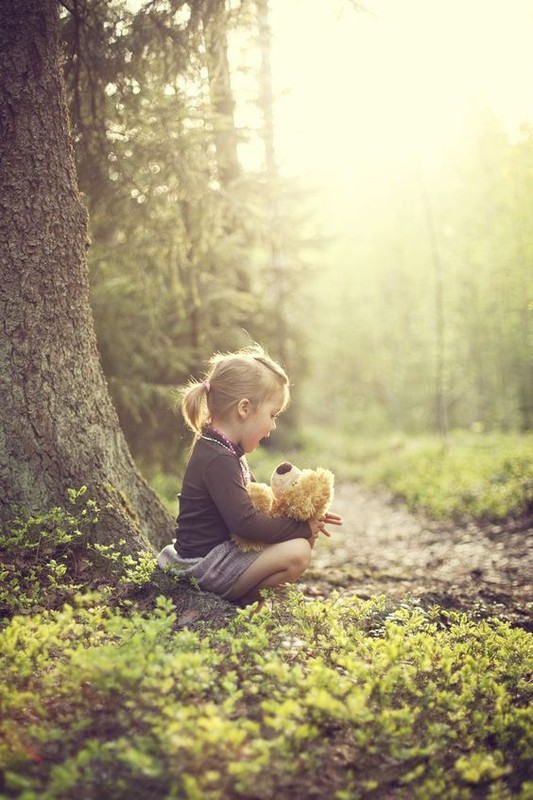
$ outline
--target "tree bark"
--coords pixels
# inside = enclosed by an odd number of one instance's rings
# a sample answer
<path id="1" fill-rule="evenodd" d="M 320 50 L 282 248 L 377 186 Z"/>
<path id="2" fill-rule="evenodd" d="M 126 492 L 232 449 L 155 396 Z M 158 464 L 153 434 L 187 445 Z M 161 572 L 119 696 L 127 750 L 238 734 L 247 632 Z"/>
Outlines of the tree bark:
<path id="1" fill-rule="evenodd" d="M 56 0 L 0 0 L 0 306 L 2 334 L 0 344 L 0 523 L 12 518 L 15 507 L 20 513 L 39 512 L 64 502 L 67 489 L 85 485 L 102 510 L 94 539 L 106 543 L 126 538 L 128 552 L 136 551 L 150 539 L 156 545 L 169 542 L 173 522 L 134 465 L 111 402 L 98 355 L 90 305 L 86 254 L 88 217 L 79 197 L 63 86 Z"/>

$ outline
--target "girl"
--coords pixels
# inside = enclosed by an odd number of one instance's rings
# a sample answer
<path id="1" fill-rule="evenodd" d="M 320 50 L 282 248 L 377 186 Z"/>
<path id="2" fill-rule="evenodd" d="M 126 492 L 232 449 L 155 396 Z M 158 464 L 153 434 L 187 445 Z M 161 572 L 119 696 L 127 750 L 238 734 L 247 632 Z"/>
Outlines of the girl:
<path id="1" fill-rule="evenodd" d="M 244 454 L 250 453 L 275 429 L 277 416 L 287 407 L 289 400 L 289 380 L 284 370 L 257 344 L 234 353 L 214 355 L 210 360 L 206 378 L 203 382 L 191 381 L 181 392 L 181 408 L 185 421 L 195 434 L 195 440 L 182 485 L 175 543 L 164 548 L 157 558 L 160 568 L 175 565 L 180 567 L 180 574 L 196 578 L 203 589 L 244 605 L 259 600 L 261 589 L 296 582 L 310 564 L 311 550 L 320 531 L 329 537 L 325 524 L 343 524 L 339 516 L 332 514 L 306 522 L 271 517 L 256 511 L 244 487 L 252 478 Z M 230 539 L 230 531 L 250 540 L 269 544 L 263 551 L 243 553 Z"/>

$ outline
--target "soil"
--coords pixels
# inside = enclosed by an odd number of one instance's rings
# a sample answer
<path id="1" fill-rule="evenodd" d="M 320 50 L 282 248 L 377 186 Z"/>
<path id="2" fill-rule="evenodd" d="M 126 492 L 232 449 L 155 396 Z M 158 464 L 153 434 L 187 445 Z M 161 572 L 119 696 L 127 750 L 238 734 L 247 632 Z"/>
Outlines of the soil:
<path id="1" fill-rule="evenodd" d="M 384 595 L 396 604 L 403 601 L 413 602 L 425 608 L 436 605 L 447 610 L 467 611 L 480 617 L 495 616 L 533 632 L 533 514 L 499 523 L 439 522 L 407 511 L 404 506 L 384 491 L 371 491 L 355 483 L 336 487 L 334 511 L 342 515 L 345 522 L 341 528 L 330 526 L 331 538 L 321 537 L 316 546 L 312 564 L 300 587 L 308 597 L 327 597 L 333 589 L 366 599 L 375 594 Z"/>

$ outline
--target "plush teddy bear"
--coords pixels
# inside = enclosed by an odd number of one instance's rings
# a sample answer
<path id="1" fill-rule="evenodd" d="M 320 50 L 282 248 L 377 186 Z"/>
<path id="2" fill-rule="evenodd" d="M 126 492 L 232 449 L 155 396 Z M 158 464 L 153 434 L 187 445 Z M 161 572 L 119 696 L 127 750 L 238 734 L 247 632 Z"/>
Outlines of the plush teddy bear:
<path id="1" fill-rule="evenodd" d="M 259 511 L 274 517 L 286 517 L 302 521 L 306 521 L 323 516 L 327 510 L 333 498 L 334 476 L 332 472 L 322 468 L 302 470 L 288 462 L 283 462 L 277 466 L 272 474 L 270 484 L 251 482 L 247 488 L 255 508 Z M 253 542 L 232 534 L 232 538 L 242 551 L 260 551 L 268 544 Z"/>

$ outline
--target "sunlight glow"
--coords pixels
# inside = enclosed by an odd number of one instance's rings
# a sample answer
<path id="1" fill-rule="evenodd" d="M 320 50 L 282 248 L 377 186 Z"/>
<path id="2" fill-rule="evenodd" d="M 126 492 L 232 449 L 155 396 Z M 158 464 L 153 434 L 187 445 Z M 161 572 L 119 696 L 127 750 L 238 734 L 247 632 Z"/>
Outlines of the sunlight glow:
<path id="1" fill-rule="evenodd" d="M 533 118 L 533 2 L 525 0 L 363 0 L 367 12 L 359 12 L 346 0 L 272 0 L 271 21 L 273 32 L 273 77 L 276 97 L 276 141 L 280 166 L 285 173 L 301 175 L 322 183 L 342 184 L 368 179 L 412 163 L 424 169 L 438 161 L 446 147 L 465 134 L 471 117 L 481 108 L 489 107 L 511 128 Z"/>

